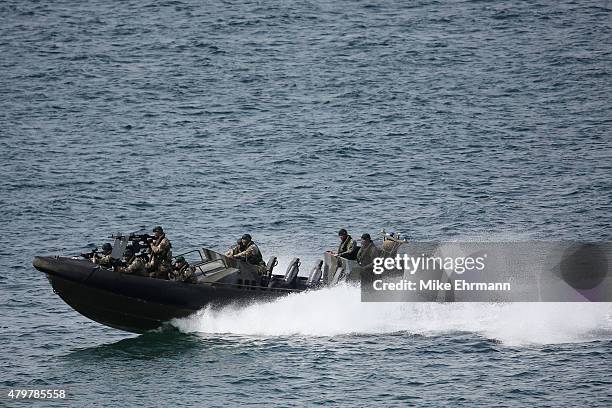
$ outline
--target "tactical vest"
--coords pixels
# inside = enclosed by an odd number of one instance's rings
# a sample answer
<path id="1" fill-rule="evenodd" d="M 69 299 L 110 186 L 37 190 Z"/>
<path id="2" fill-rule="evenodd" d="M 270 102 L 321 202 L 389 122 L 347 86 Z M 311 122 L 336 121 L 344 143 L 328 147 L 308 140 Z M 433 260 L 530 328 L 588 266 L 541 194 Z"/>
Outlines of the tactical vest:
<path id="1" fill-rule="evenodd" d="M 175 280 L 183 282 L 193 283 L 197 283 L 197 279 L 194 273 L 193 269 L 188 263 L 184 263 L 179 269 L 175 268 L 174 273 Z"/>
<path id="2" fill-rule="evenodd" d="M 131 273 L 137 275 L 144 276 L 145 274 L 145 265 L 143 261 L 135 256 L 134 256 L 127 262 L 127 266 L 125 267 L 126 273 Z"/>
<path id="3" fill-rule="evenodd" d="M 187 263 L 185 263 L 179 268 L 174 267 L 174 275 L 176 276 L 180 276 L 184 275 L 185 271 L 191 266 Z"/>
<path id="4" fill-rule="evenodd" d="M 263 258 L 260 251 L 258 247 L 256 246 L 257 250 L 254 254 L 247 255 L 246 262 L 251 264 L 256 265 L 263 263 Z M 245 250 L 251 246 L 251 245 L 255 245 L 252 241 L 246 246 Z"/>
<path id="5" fill-rule="evenodd" d="M 166 263 L 171 263 L 172 261 L 171 243 L 168 240 L 168 248 L 157 253 L 153 255 L 154 265 L 158 265 Z M 159 246 L 161 242 L 166 238 L 164 233 L 155 243 L 156 246 Z"/>

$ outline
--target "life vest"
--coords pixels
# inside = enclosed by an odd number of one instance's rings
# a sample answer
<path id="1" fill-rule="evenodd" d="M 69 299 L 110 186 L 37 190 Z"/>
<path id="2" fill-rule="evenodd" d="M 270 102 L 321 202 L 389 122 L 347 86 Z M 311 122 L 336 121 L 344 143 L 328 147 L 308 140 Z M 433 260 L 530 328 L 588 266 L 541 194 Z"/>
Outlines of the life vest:
<path id="1" fill-rule="evenodd" d="M 339 254 L 345 252 L 346 252 L 353 242 L 353 240 L 351 236 L 349 234 L 346 239 L 340 243 L 338 250 L 338 252 Z"/>

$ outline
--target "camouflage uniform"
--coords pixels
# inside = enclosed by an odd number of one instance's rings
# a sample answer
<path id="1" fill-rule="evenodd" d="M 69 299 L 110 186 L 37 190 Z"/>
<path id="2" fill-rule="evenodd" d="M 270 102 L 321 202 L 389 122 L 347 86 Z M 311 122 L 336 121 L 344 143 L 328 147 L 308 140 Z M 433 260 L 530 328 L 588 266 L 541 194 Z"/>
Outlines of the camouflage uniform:
<path id="1" fill-rule="evenodd" d="M 246 246 L 246 247 L 243 251 L 238 253 L 233 256 L 236 258 L 243 258 L 247 263 L 255 265 L 265 265 L 262 255 L 259 249 L 256 244 L 251 240 Z"/>
<path id="2" fill-rule="evenodd" d="M 147 269 L 151 271 L 149 275 L 151 277 L 163 279 L 168 279 L 168 274 L 172 272 L 172 261 L 171 242 L 163 235 L 151 244 L 151 259 L 147 265 Z"/>
<path id="3" fill-rule="evenodd" d="M 102 247 L 102 254 L 100 255 L 96 254 L 96 250 L 92 251 L 90 259 L 91 261 L 104 267 L 109 268 L 113 266 L 114 262 L 114 258 L 111 257 L 112 249 L 112 245 L 109 243 L 105 243 Z"/>
<path id="4" fill-rule="evenodd" d="M 357 261 L 361 266 L 366 267 L 370 267 L 373 262 L 374 258 L 379 257 L 381 253 L 380 249 L 371 241 L 366 245 L 364 244 L 359 250 L 356 257 Z"/>
<path id="5" fill-rule="evenodd" d="M 132 257 L 127 263 L 126 267 L 119 268 L 119 272 L 127 274 L 131 274 L 141 276 L 146 276 L 146 269 L 144 261 L 138 257 Z"/>
<path id="6" fill-rule="evenodd" d="M 337 256 L 342 257 L 348 259 L 354 259 L 356 247 L 356 243 L 355 242 L 350 235 L 347 235 L 345 240 L 340 243 L 337 253 Z"/>
<path id="7" fill-rule="evenodd" d="M 112 267 L 114 258 L 111 257 L 111 254 L 104 254 L 100 257 L 94 256 L 92 259 L 94 263 L 98 264 L 101 266 L 108 268 Z"/>
<path id="8" fill-rule="evenodd" d="M 186 261 L 182 263 L 178 263 L 174 265 L 173 271 L 174 279 L 177 281 L 189 283 L 197 283 L 197 278 L 195 275 L 195 268 L 190 266 Z"/>

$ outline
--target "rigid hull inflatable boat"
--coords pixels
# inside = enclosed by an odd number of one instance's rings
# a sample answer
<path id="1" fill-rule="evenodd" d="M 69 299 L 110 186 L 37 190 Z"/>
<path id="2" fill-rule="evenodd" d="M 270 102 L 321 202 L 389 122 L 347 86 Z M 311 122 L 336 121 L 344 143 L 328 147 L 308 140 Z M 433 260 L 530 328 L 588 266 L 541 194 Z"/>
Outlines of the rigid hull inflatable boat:
<path id="1" fill-rule="evenodd" d="M 74 309 L 88 318 L 105 325 L 130 332 L 141 333 L 159 328 L 172 319 L 185 317 L 205 307 L 216 308 L 230 304 L 244 305 L 258 301 L 267 301 L 293 293 L 318 289 L 346 281 L 359 281 L 362 270 L 356 262 L 325 253 L 324 260 L 319 260 L 307 276 L 299 276 L 300 260 L 295 257 L 289 264 L 285 272 L 279 274 L 273 269 L 277 264 L 277 257 L 271 257 L 264 269 L 224 255 L 204 247 L 179 255 L 190 258 L 190 265 L 195 269 L 196 283 L 188 283 L 172 280 L 158 279 L 117 272 L 114 268 L 106 268 L 81 257 L 38 256 L 33 259 L 33 267 L 46 274 L 55 293 Z M 127 244 L 127 239 L 115 241 L 113 252 L 123 253 Z"/>

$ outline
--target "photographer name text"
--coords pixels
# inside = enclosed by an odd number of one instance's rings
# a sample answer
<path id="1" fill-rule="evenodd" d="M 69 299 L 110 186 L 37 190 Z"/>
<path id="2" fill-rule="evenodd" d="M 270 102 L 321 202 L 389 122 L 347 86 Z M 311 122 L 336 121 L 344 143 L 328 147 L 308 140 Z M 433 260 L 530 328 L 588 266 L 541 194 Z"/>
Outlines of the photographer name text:
<path id="1" fill-rule="evenodd" d="M 380 257 L 374 258 L 372 272 L 376 275 L 382 275 L 385 271 L 402 272 L 404 276 L 414 275 L 418 272 L 442 271 L 449 276 L 456 275 L 461 275 L 466 272 L 481 272 L 485 270 L 487 254 L 475 257 L 452 257 L 430 256 L 423 254 L 419 256 L 411 256 L 407 254 L 398 254 L 394 257 Z M 373 290 L 380 291 L 459 291 L 511 291 L 511 286 L 509 282 L 487 282 L 483 281 L 473 282 L 462 279 L 454 279 L 450 281 L 443 281 L 439 279 L 418 279 L 414 280 L 404 279 L 392 282 L 386 282 L 381 279 L 377 279 L 373 281 Z"/>

